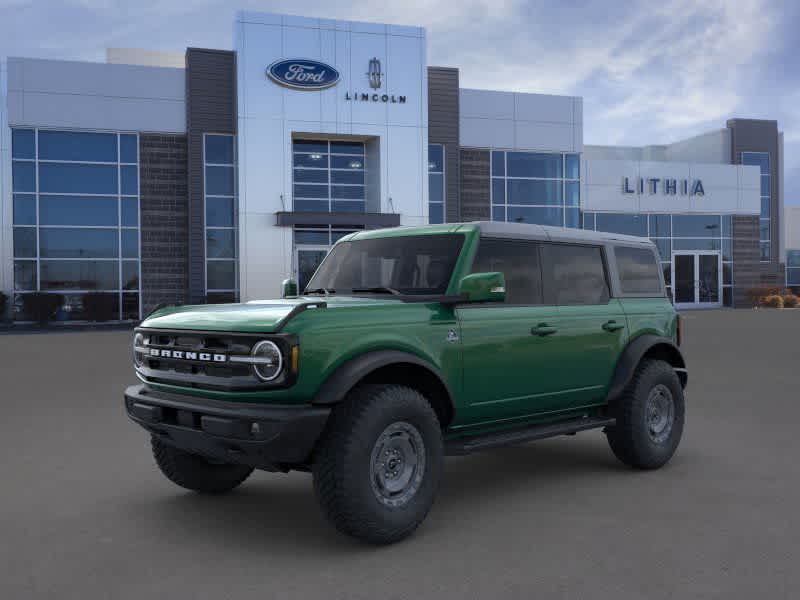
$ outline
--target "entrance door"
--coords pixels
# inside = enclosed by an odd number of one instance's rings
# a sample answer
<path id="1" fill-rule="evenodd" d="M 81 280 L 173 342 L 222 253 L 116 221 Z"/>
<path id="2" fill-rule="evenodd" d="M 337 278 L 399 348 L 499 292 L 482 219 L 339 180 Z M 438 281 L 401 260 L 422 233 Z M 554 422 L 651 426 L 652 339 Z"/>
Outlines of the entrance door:
<path id="1" fill-rule="evenodd" d="M 326 247 L 306 247 L 296 247 L 297 282 L 298 286 L 298 293 L 302 293 L 319 265 L 328 253 L 329 249 Z"/>
<path id="2" fill-rule="evenodd" d="M 720 253 L 716 251 L 697 251 L 693 252 L 677 252 L 672 254 L 672 289 L 676 308 L 716 308 L 722 306 L 721 288 L 722 284 L 721 259 Z"/>

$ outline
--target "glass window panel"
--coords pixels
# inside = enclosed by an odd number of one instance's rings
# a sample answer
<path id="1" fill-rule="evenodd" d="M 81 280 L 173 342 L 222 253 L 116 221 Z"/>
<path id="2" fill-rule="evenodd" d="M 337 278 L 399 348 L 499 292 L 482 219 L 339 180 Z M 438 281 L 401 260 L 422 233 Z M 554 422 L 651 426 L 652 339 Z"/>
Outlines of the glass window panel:
<path id="1" fill-rule="evenodd" d="M 117 194 L 117 165 L 109 165 L 63 164 L 57 163 L 39 163 L 39 192 L 66 193 Z"/>
<path id="2" fill-rule="evenodd" d="M 576 182 L 567 181 L 565 184 L 565 204 L 568 206 L 572 206 L 576 207 L 580 206 L 580 183 Z"/>
<path id="3" fill-rule="evenodd" d="M 551 305 L 570 305 L 607 304 L 610 296 L 602 255 L 601 248 L 573 245 L 548 243 L 541 246 L 542 254 L 542 266 L 544 285 L 544 303 Z"/>
<path id="4" fill-rule="evenodd" d="M 723 237 L 732 237 L 732 219 L 731 215 L 724 215 L 721 217 L 722 227 L 721 231 Z"/>
<path id="5" fill-rule="evenodd" d="M 436 172 L 441 173 L 444 169 L 444 149 L 442 145 L 438 144 L 430 144 L 428 148 L 429 152 L 429 172 Z"/>
<path id="6" fill-rule="evenodd" d="M 542 280 L 539 262 L 538 244 L 534 242 L 488 239 L 481 239 L 479 244 L 478 251 L 471 268 L 471 273 L 499 272 L 503 273 L 506 284 L 506 303 L 513 304 L 538 305 L 542 303 Z"/>
<path id="7" fill-rule="evenodd" d="M 119 263 L 115 261 L 100 261 L 78 260 L 54 261 L 42 260 L 41 265 L 41 290 L 71 289 L 84 290 L 119 290 Z"/>
<path id="8" fill-rule="evenodd" d="M 137 320 L 140 318 L 139 303 L 139 293 L 122 293 L 122 312 L 121 319 L 126 320 Z"/>
<path id="9" fill-rule="evenodd" d="M 648 294 L 658 295 L 662 294 L 659 272 L 660 267 L 653 252 L 648 249 L 616 246 L 614 250 L 621 286 L 623 293 Z"/>
<path id="10" fill-rule="evenodd" d="M 770 261 L 771 257 L 771 247 L 769 242 L 760 242 L 760 261 L 766 262 Z"/>
<path id="11" fill-rule="evenodd" d="M 766 197 L 771 196 L 770 189 L 770 175 L 761 175 L 761 196 Z"/>
<path id="12" fill-rule="evenodd" d="M 85 229 L 63 228 L 41 228 L 39 233 L 40 256 L 51 258 L 115 258 L 119 256 L 118 247 L 118 237 L 117 229 Z"/>
<path id="13" fill-rule="evenodd" d="M 35 159 L 35 132 L 31 129 L 12 129 L 12 158 L 27 159 Z"/>
<path id="14" fill-rule="evenodd" d="M 443 174 L 438 174 L 434 173 L 429 175 L 429 202 L 444 202 L 444 183 Z"/>
<path id="15" fill-rule="evenodd" d="M 13 194 L 13 224 L 18 225 L 36 225 L 36 205 L 35 200 L 36 196 L 33 194 Z"/>
<path id="16" fill-rule="evenodd" d="M 205 135 L 205 163 L 220 164 L 234 164 L 234 140 L 233 136 L 211 135 Z"/>
<path id="17" fill-rule="evenodd" d="M 328 143 L 323 141 L 303 140 L 293 140 L 293 151 L 297 152 L 316 153 L 321 153 L 326 154 L 328 151 Z"/>
<path id="18" fill-rule="evenodd" d="M 727 262 L 723 263 L 723 284 L 732 284 L 732 264 Z"/>
<path id="19" fill-rule="evenodd" d="M 133 134 L 122 134 L 120 137 L 120 162 L 125 163 L 138 163 L 138 145 L 137 136 Z"/>
<path id="20" fill-rule="evenodd" d="M 671 260 L 671 239 L 660 238 L 653 240 L 658 250 L 658 252 L 662 260 Z"/>
<path id="21" fill-rule="evenodd" d="M 721 233 L 720 215 L 673 215 L 673 237 L 719 237 Z"/>
<path id="22" fill-rule="evenodd" d="M 207 287 L 209 290 L 214 289 L 235 289 L 236 285 L 235 268 L 235 261 L 219 260 L 207 261 Z"/>
<path id="23" fill-rule="evenodd" d="M 665 263 L 661 263 L 665 284 L 670 287 L 671 283 L 671 262 L 667 262 Z"/>
<path id="24" fill-rule="evenodd" d="M 332 243 L 334 243 L 343 237 L 350 234 L 351 233 L 353 233 L 353 231 L 332 231 L 331 234 L 331 239 Z"/>
<path id="25" fill-rule="evenodd" d="M 507 206 L 507 221 L 512 222 L 529 223 L 563 227 L 563 208 L 559 207 L 525 207 Z"/>
<path id="26" fill-rule="evenodd" d="M 787 250 L 787 267 L 800 267 L 800 250 Z"/>
<path id="27" fill-rule="evenodd" d="M 505 152 L 501 151 L 492 151 L 491 156 L 491 176 L 505 176 Z"/>
<path id="28" fill-rule="evenodd" d="M 362 170 L 364 169 L 364 160 L 361 158 L 353 156 L 332 156 L 330 160 L 331 162 L 331 168 L 339 169 Z M 327 166 L 327 160 L 324 165 L 315 164 L 314 166 Z"/>
<path id="29" fill-rule="evenodd" d="M 595 230 L 595 213 L 583 213 L 583 229 L 588 230 Z"/>
<path id="30" fill-rule="evenodd" d="M 325 185 L 295 184 L 294 185 L 294 198 L 323 198 L 327 199 L 329 196 L 329 187 Z"/>
<path id="31" fill-rule="evenodd" d="M 353 186 L 331 185 L 331 197 L 337 199 L 351 199 L 364 200 L 364 186 Z"/>
<path id="32" fill-rule="evenodd" d="M 206 294 L 206 304 L 217 304 L 236 303 L 236 292 L 231 292 L 212 292 Z"/>
<path id="33" fill-rule="evenodd" d="M 139 223 L 138 198 L 123 197 L 121 200 L 121 211 L 122 215 L 121 222 L 121 226 L 137 227 Z"/>
<path id="34" fill-rule="evenodd" d="M 293 173 L 295 182 L 306 183 L 328 183 L 328 175 L 329 171 L 326 169 L 310 169 L 294 168 Z"/>
<path id="35" fill-rule="evenodd" d="M 761 197 L 761 209 L 760 216 L 765 218 L 769 218 L 770 214 L 770 198 Z"/>
<path id="36" fill-rule="evenodd" d="M 36 258 L 36 228 L 28 227 L 15 227 L 13 233 L 13 253 L 14 257 L 25 258 Z"/>
<path id="37" fill-rule="evenodd" d="M 32 260 L 28 260 L 20 261 L 14 261 L 14 291 L 35 291 L 37 287 L 36 274 L 37 262 Z"/>
<path id="38" fill-rule="evenodd" d="M 118 162 L 117 145 L 117 134 L 64 131 L 46 131 L 40 130 L 38 140 L 38 154 L 39 160 L 54 160 L 104 162 Z"/>
<path id="39" fill-rule="evenodd" d="M 205 193 L 208 195 L 234 195 L 234 167 L 209 166 L 205 168 L 206 172 L 206 189 Z"/>
<path id="40" fill-rule="evenodd" d="M 800 285 L 800 268 L 792 268 L 787 270 L 787 285 L 797 286 Z"/>
<path id="41" fill-rule="evenodd" d="M 126 290 L 139 290 L 139 262 L 127 260 L 122 262 L 122 288 Z"/>
<path id="42" fill-rule="evenodd" d="M 364 155 L 364 146 L 363 142 L 352 142 L 334 141 L 330 143 L 330 150 L 331 154 L 343 154 Z"/>
<path id="43" fill-rule="evenodd" d="M 138 167 L 130 165 L 130 166 L 120 166 L 121 176 L 121 194 L 126 195 L 138 195 Z"/>
<path id="44" fill-rule="evenodd" d="M 328 154 L 311 153 L 313 154 L 293 154 L 293 166 L 298 167 L 321 168 L 328 168 Z M 348 157 L 339 157 L 345 165 L 351 163 L 352 159 Z M 357 158 L 355 162 L 360 162 Z M 347 167 L 339 167 L 343 169 Z"/>
<path id="45" fill-rule="evenodd" d="M 206 226 L 230 227 L 234 226 L 234 198 L 224 198 L 206 197 Z"/>
<path id="46" fill-rule="evenodd" d="M 508 152 L 507 157 L 508 177 L 525 177 L 558 178 L 562 178 L 562 154 L 556 154 L 532 153 L 520 152 Z"/>
<path id="47" fill-rule="evenodd" d="M 733 260 L 732 249 L 732 241 L 730 238 L 722 239 L 722 252 L 723 260 Z"/>
<path id="48" fill-rule="evenodd" d="M 769 153 L 755 152 L 743 152 L 741 157 L 742 159 L 742 164 L 760 166 L 762 174 L 769 174 Z"/>
<path id="49" fill-rule="evenodd" d="M 444 222 L 444 205 L 441 203 L 430 203 L 429 208 L 429 224 L 440 224 Z"/>
<path id="50" fill-rule="evenodd" d="M 335 212 L 365 212 L 365 205 L 364 201 L 343 201 L 334 201 L 332 204 L 332 210 Z"/>
<path id="51" fill-rule="evenodd" d="M 325 230 L 313 231 L 294 231 L 294 244 L 318 245 L 322 245 L 326 246 L 329 245 L 329 234 L 326 228 Z"/>
<path id="52" fill-rule="evenodd" d="M 565 178 L 570 179 L 576 179 L 576 180 L 580 178 L 580 155 L 576 154 L 565 154 Z"/>
<path id="53" fill-rule="evenodd" d="M 208 258 L 235 258 L 235 231 L 232 229 L 206 229 L 206 253 Z"/>
<path id="54" fill-rule="evenodd" d="M 495 221 L 504 222 L 506 219 L 506 210 L 505 206 L 492 206 L 492 220 Z"/>
<path id="55" fill-rule="evenodd" d="M 649 216 L 649 235 L 651 238 L 656 237 L 671 237 L 671 226 L 670 215 L 666 214 L 653 214 Z"/>
<path id="56" fill-rule="evenodd" d="M 354 184 L 364 184 L 364 170 L 355 170 L 339 171 L 333 170 L 331 173 L 331 183 Z M 437 177 L 441 179 L 443 176 L 439 174 L 432 174 L 428 176 L 432 178 Z"/>
<path id="57" fill-rule="evenodd" d="M 508 204 L 537 205 L 562 205 L 562 184 L 558 181 L 552 181 L 530 180 L 508 179 Z"/>
<path id="58" fill-rule="evenodd" d="M 322 211 L 326 212 L 329 211 L 329 203 L 327 199 L 323 201 L 313 200 L 294 200 L 294 211 Z"/>
<path id="59" fill-rule="evenodd" d="M 74 196 L 52 195 L 40 195 L 40 225 L 58 225 L 115 226 L 119 223 L 117 219 L 118 203 L 117 197 L 103 196 Z"/>
<path id="60" fill-rule="evenodd" d="M 35 162 L 27 162 L 13 161 L 12 166 L 12 186 L 13 192 L 36 192 Z"/>
<path id="61" fill-rule="evenodd" d="M 723 287 L 723 306 L 728 307 L 733 307 L 732 294 L 732 287 Z"/>
<path id="62" fill-rule="evenodd" d="M 565 208 L 565 222 L 564 226 L 574 228 L 580 228 L 580 212 L 577 207 L 571 208 L 567 207 L 569 208 Z"/>
<path id="63" fill-rule="evenodd" d="M 492 204 L 505 204 L 505 179 L 501 178 L 492 178 Z"/>
<path id="64" fill-rule="evenodd" d="M 619 213 L 596 213 L 596 230 L 604 232 L 625 234 L 643 237 L 647 237 L 647 219 L 646 215 Z"/>
<path id="65" fill-rule="evenodd" d="M 672 243 L 673 251 L 686 250 L 721 250 L 721 240 L 717 238 L 673 238 Z"/>
<path id="66" fill-rule="evenodd" d="M 121 232 L 121 240 L 122 258 L 139 258 L 139 231 L 136 229 L 123 229 Z"/>
<path id="67" fill-rule="evenodd" d="M 760 240 L 765 241 L 770 239 L 770 221 L 765 219 L 761 219 L 759 226 Z"/>

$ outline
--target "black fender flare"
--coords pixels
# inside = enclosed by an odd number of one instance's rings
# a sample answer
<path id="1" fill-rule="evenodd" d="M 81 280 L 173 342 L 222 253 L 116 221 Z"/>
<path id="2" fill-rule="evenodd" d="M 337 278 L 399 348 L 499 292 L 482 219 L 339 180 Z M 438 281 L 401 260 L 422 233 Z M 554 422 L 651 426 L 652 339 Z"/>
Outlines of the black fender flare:
<path id="1" fill-rule="evenodd" d="M 406 364 L 425 369 L 438 383 L 446 393 L 446 398 L 442 398 L 446 403 L 451 419 L 455 412 L 455 407 L 451 390 L 439 369 L 430 363 L 410 353 L 397 350 L 378 350 L 367 352 L 350 359 L 338 367 L 325 381 L 315 394 L 311 404 L 320 405 L 332 405 L 341 402 L 349 391 L 360 381 L 371 373 L 383 367 Z"/>
<path id="2" fill-rule="evenodd" d="M 686 363 L 680 350 L 671 339 L 662 336 L 646 334 L 638 337 L 631 341 L 623 351 L 617 363 L 607 397 L 608 402 L 619 396 L 627 386 L 641 360 L 648 352 L 655 351 L 658 357 L 668 361 L 675 369 L 684 388 L 686 387 L 687 379 Z"/>

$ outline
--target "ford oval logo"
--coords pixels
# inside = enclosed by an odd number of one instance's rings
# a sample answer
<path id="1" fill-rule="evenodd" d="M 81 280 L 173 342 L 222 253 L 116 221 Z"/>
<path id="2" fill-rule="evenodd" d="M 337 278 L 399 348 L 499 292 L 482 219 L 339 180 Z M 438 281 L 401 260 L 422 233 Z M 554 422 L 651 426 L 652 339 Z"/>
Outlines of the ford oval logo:
<path id="1" fill-rule="evenodd" d="M 340 74 L 336 69 L 329 65 L 318 61 L 305 59 L 287 59 L 274 62 L 267 68 L 267 75 L 278 84 L 294 89 L 313 90 L 324 89 L 335 85 L 340 80 Z"/>

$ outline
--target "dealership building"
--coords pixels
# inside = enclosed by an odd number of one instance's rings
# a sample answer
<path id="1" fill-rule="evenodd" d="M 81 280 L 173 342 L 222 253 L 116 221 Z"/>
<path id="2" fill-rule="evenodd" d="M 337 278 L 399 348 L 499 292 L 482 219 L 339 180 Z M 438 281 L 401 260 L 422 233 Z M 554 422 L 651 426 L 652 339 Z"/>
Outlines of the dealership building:
<path id="1" fill-rule="evenodd" d="M 591 146 L 583 143 L 583 98 L 460 88 L 458 68 L 428 66 L 425 28 L 242 12 L 235 19 L 233 51 L 190 48 L 181 54 L 109 49 L 105 64 L 7 57 L 0 64 L 0 290 L 9 295 L 15 319 L 25 320 L 24 295 L 41 290 L 64 296 L 58 320 L 83 320 L 85 294 L 103 292 L 114 296 L 120 320 L 137 319 L 161 303 L 203 303 L 276 297 L 283 279 L 294 276 L 302 286 L 336 240 L 357 229 L 481 220 L 526 222 L 647 236 L 657 244 L 668 289 L 678 307 L 750 306 L 746 290 L 758 286 L 783 287 L 794 265 L 800 268 L 800 252 L 787 250 L 783 213 L 783 138 L 776 121 L 731 118 L 723 128 L 670 144 L 639 147 Z"/>

